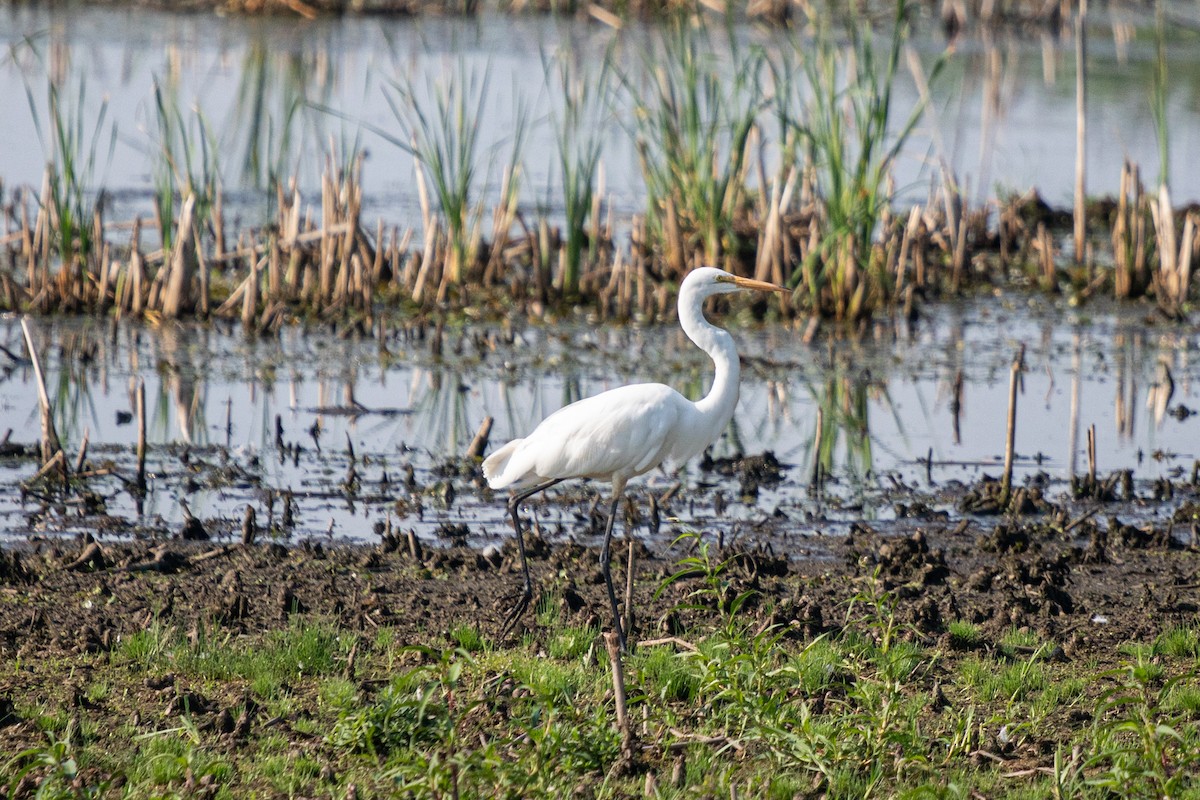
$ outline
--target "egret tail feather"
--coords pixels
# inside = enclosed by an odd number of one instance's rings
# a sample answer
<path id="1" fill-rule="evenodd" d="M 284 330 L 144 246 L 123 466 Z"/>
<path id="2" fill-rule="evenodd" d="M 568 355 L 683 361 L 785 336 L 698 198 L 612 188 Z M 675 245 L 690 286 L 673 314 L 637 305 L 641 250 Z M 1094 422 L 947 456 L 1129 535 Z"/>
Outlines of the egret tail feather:
<path id="1" fill-rule="evenodd" d="M 511 486 L 522 476 L 515 474 L 507 474 L 507 468 L 512 456 L 524 441 L 524 439 L 514 439 L 486 458 L 482 464 L 483 475 L 492 489 L 501 489 Z"/>

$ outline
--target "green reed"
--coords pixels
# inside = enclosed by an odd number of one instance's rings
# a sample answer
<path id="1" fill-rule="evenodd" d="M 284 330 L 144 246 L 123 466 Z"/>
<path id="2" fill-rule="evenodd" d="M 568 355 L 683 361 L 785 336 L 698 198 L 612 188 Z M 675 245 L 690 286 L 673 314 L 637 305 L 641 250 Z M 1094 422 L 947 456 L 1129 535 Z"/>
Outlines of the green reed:
<path id="1" fill-rule="evenodd" d="M 219 145 L 207 120 L 200 109 L 196 109 L 190 120 L 185 117 L 174 92 L 155 81 L 154 89 L 156 141 L 161 157 L 154 162 L 155 209 L 159 220 L 163 248 L 170 251 L 173 240 L 176 202 L 189 194 L 195 197 L 195 216 L 200 231 L 213 212 L 220 189 Z"/>
<path id="2" fill-rule="evenodd" d="M 610 61 L 606 60 L 598 74 L 580 74 L 580 68 L 561 53 L 557 58 L 543 57 L 543 69 L 552 95 L 550 116 L 553 125 L 562 180 L 566 236 L 565 265 L 561 289 L 564 297 L 577 297 L 585 244 L 588 251 L 589 264 L 596 259 L 599 242 L 588 236 L 588 228 L 595 205 L 595 186 L 603 143 L 603 121 L 611 100 Z"/>
<path id="3" fill-rule="evenodd" d="M 626 73 L 622 80 L 632 96 L 640 164 L 647 190 L 647 222 L 667 251 L 668 266 L 681 272 L 692 251 L 699 248 L 708 263 L 717 264 L 740 248 L 733 223 L 746 201 L 745 173 L 748 165 L 748 141 L 764 103 L 762 75 L 766 59 L 760 48 L 743 48 L 727 30 L 729 64 L 722 68 L 710 55 L 716 45 L 707 27 L 697 31 L 679 20 L 669 26 L 660 43 L 661 51 L 652 55 L 646 65 L 651 78 L 645 87 Z"/>
<path id="4" fill-rule="evenodd" d="M 316 75 L 316 65 L 301 56 L 285 56 L 281 64 L 264 41 L 257 41 L 247 49 L 243 59 L 234 114 L 227 131 L 241 141 L 234 143 L 234 151 L 241 154 L 241 178 L 260 188 L 271 190 L 292 170 L 287 161 L 293 157 L 302 139 L 302 130 L 298 130 L 302 109 L 315 102 L 307 93 L 309 86 L 330 85 L 329 76 Z M 272 89 L 273 81 L 279 85 Z"/>
<path id="5" fill-rule="evenodd" d="M 893 162 L 913 130 L 924 106 L 918 102 L 897 129 L 891 126 L 893 90 L 901 51 L 908 37 L 907 2 L 899 1 L 880 53 L 871 27 L 861 20 L 851 19 L 845 27 L 847 42 L 839 41 L 826 18 L 819 21 L 815 39 L 804 53 L 796 52 L 800 69 L 791 57 L 782 57 L 773 74 L 779 90 L 773 106 L 787 141 L 792 141 L 790 128 L 803 149 L 822 214 L 820 244 L 806 260 L 800 282 L 810 307 L 838 318 L 858 318 L 886 300 L 892 278 L 887 272 L 882 259 L 872 253 L 880 218 L 892 198 L 887 187 Z M 810 98 L 799 117 L 796 112 L 796 89 L 802 89 Z M 796 74 L 803 75 L 804 87 L 793 86 Z M 938 60 L 929 79 L 933 81 L 943 62 Z"/>
<path id="6" fill-rule="evenodd" d="M 54 80 L 47 79 L 46 113 L 49 130 L 44 130 L 42 113 L 30 86 L 26 84 L 26 93 L 36 130 L 47 158 L 47 193 L 42 201 L 51 215 L 51 231 L 55 248 L 60 255 L 64 266 L 69 268 L 77 257 L 82 270 L 98 245 L 92 222 L 100 206 L 96 172 L 101 147 L 107 141 L 106 162 L 110 160 L 116 143 L 117 126 L 107 120 L 107 101 L 102 101 L 93 115 L 87 112 L 87 86 L 85 78 L 81 77 L 73 83 L 74 93 L 64 94 L 64 87 Z"/>
<path id="7" fill-rule="evenodd" d="M 410 76 L 392 82 L 385 98 L 400 129 L 398 134 L 372 129 L 387 141 L 413 155 L 433 189 L 445 228 L 449 248 L 444 267 L 445 279 L 454 284 L 462 283 L 469 268 L 478 258 L 478 241 L 483 205 L 476 195 L 480 183 L 486 175 L 480 145 L 478 120 L 484 119 L 489 87 L 487 70 L 471 70 L 461 60 L 445 80 L 428 79 L 424 85 L 417 85 Z M 512 151 L 508 162 L 515 174 L 524 137 L 528 115 L 518 110 L 511 141 Z"/>

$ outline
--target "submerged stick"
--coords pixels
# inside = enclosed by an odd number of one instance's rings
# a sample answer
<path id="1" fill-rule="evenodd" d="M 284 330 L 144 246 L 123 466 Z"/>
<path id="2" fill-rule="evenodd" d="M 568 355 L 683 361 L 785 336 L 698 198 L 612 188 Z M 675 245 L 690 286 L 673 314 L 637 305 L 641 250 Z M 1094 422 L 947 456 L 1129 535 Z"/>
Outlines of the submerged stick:
<path id="1" fill-rule="evenodd" d="M 482 422 L 467 450 L 467 458 L 481 459 L 487 447 L 490 436 L 490 432 L 494 421 L 492 416 L 486 416 Z"/>
<path id="2" fill-rule="evenodd" d="M 139 490 L 144 491 L 146 487 L 145 474 L 146 436 L 145 395 L 144 381 L 139 379 L 136 391 L 136 410 L 138 430 L 136 451 L 137 467 L 137 475 L 136 482 Z"/>
<path id="3" fill-rule="evenodd" d="M 1006 508 L 1011 497 L 1013 464 L 1014 460 L 1016 413 L 1017 409 L 1017 397 L 1024 352 L 1023 346 L 1011 366 L 1005 458 L 1005 462 L 1002 486 L 1001 506 Z"/>
<path id="4" fill-rule="evenodd" d="M 21 326 L 33 371 L 38 394 L 41 418 L 41 464 L 47 464 L 61 448 L 58 436 L 54 424 L 50 401 L 38 355 L 33 343 L 32 336 L 29 326 L 28 319 L 23 317 L 21 321 Z"/>
<path id="5" fill-rule="evenodd" d="M 821 476 L 821 453 L 823 430 L 823 410 L 818 406 L 817 411 L 816 428 L 814 436 L 812 461 L 810 471 L 810 476 L 809 487 L 811 491 L 819 488 Z"/>
<path id="6" fill-rule="evenodd" d="M 78 473 L 82 471 L 85 463 L 89 444 L 90 432 L 90 428 L 85 426 L 85 428 L 77 457 L 74 466 L 74 472 Z"/>
<path id="7" fill-rule="evenodd" d="M 1070 404 L 1068 477 L 1074 487 L 1077 471 L 1077 446 L 1079 423 L 1081 376 L 1081 342 L 1079 334 L 1075 333 L 1073 337 L 1072 378 Z"/>

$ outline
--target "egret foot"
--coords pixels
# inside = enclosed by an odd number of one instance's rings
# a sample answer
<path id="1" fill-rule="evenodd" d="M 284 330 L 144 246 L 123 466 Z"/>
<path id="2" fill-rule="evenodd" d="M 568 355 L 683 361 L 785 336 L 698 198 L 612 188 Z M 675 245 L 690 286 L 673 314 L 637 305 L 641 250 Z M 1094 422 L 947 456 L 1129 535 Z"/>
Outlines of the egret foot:
<path id="1" fill-rule="evenodd" d="M 527 587 L 520 595 L 514 605 L 506 616 L 502 624 L 499 634 L 499 638 L 503 639 L 509 634 L 517 621 L 528 609 L 531 603 L 533 595 L 531 587 Z"/>

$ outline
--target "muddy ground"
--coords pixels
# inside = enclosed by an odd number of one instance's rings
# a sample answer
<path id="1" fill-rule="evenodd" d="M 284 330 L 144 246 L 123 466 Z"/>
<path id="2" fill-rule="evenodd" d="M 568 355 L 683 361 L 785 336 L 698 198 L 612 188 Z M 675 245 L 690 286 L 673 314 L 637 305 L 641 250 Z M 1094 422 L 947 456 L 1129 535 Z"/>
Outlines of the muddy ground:
<path id="1" fill-rule="evenodd" d="M 121 641 L 155 621 L 193 637 L 214 629 L 252 635 L 290 626 L 296 619 L 331 622 L 341 631 L 360 632 L 365 642 L 385 627 L 401 642 L 452 646 L 451 630 L 470 625 L 494 640 L 520 580 L 516 549 L 510 539 L 502 548 L 432 547 L 415 544 L 401 532 L 381 535 L 376 546 L 183 541 L 104 542 L 48 540 L 0 549 L 0 662 L 12 666 L 0 673 L 0 752 L 14 753 L 45 741 L 41 730 L 19 712 L 34 700 L 44 708 L 85 706 L 101 730 L 117 730 L 131 719 L 170 718 L 186 705 L 201 727 L 222 731 L 243 699 L 244 687 L 203 687 L 172 676 L 151 675 L 93 702 L 83 696 L 91 668 L 99 670 Z M 1200 624 L 1200 558 L 1191 531 L 1200 513 L 1192 498 L 1197 488 L 1183 484 L 1175 488 L 1176 511 L 1168 525 L 1120 522 L 1131 503 L 1086 503 L 1068 508 L 1031 505 L 1022 516 L 921 515 L 921 508 L 903 508 L 918 517 L 904 534 L 884 535 L 860 522 L 845 536 L 819 536 L 807 522 L 781 521 L 776 536 L 804 538 L 805 550 L 821 557 L 790 557 L 765 546 L 723 548 L 709 536 L 711 562 L 728 564 L 719 581 L 727 597 L 755 590 L 741 614 L 801 640 L 840 628 L 851 600 L 870 586 L 891 593 L 905 636 L 952 651 L 947 625 L 960 620 L 977 623 L 984 635 L 977 647 L 987 649 L 1013 629 L 1027 629 L 1057 646 L 1052 657 L 1098 670 L 1116 662 L 1120 643 L 1151 641 L 1164 630 Z M 716 618 L 714 594 L 705 595 L 711 608 L 679 610 L 705 576 L 686 577 L 655 594 L 683 557 L 700 555 L 703 537 L 651 548 L 634 544 L 636 635 L 644 639 L 683 633 L 696 638 Z M 609 624 L 597 548 L 532 535 L 528 547 L 535 581 L 544 602 L 560 606 L 559 624 Z M 532 610 L 524 615 L 509 641 L 546 635 Z M 292 734 L 289 719 L 264 720 L 306 747 L 319 747 L 310 735 Z M 618 540 L 615 579 L 623 587 L 628 545 Z"/>

